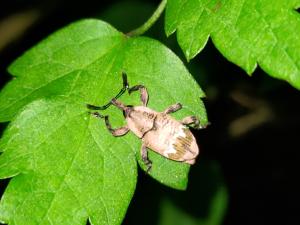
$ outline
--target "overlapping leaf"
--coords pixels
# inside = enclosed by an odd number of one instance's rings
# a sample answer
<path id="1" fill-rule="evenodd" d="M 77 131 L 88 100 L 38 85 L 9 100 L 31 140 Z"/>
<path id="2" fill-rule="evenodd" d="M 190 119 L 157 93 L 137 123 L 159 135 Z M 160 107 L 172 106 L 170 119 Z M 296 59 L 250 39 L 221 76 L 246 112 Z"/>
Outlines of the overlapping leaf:
<path id="1" fill-rule="evenodd" d="M 185 54 L 187 59 L 195 57 L 204 47 L 210 37 L 215 45 L 226 58 L 244 69 L 247 73 L 251 74 L 258 65 L 270 75 L 277 78 L 285 80 L 300 90 L 300 16 L 296 10 L 300 5 L 300 0 L 275 0 L 273 1 L 265 0 L 169 0 L 167 7 L 165 29 L 168 36 L 177 30 L 177 35 L 178 41 Z"/>
<path id="2" fill-rule="evenodd" d="M 16 77 L 0 92 L 0 121 L 13 120 L 1 139 L 0 148 L 3 152 L 0 156 L 0 178 L 13 177 L 1 201 L 0 208 L 0 220 L 13 224 L 84 224 L 89 217 L 92 224 L 120 224 L 135 188 L 136 178 L 136 155 L 139 160 L 140 140 L 131 134 L 118 138 L 112 137 L 101 120 L 90 116 L 84 104 L 89 103 L 102 105 L 111 99 L 122 87 L 121 71 L 126 71 L 130 85 L 143 84 L 148 88 L 150 97 L 149 106 L 159 111 L 176 102 L 181 102 L 185 107 L 173 116 L 179 118 L 192 114 L 198 116 L 203 124 L 207 123 L 204 106 L 200 99 L 204 94 L 179 59 L 170 51 L 158 42 L 148 38 L 128 38 L 109 25 L 98 20 L 85 20 L 73 24 L 55 33 L 27 52 L 13 63 L 9 70 Z M 150 175 L 161 182 L 174 188 L 182 189 L 186 188 L 189 167 L 185 164 L 173 162 L 151 152 L 150 158 L 153 162 L 153 167 Z M 102 114 L 108 114 L 114 127 L 122 126 L 125 122 L 122 113 L 112 106 Z M 130 96 L 125 95 L 120 99 L 127 104 L 139 104 L 138 92 Z"/>
<path id="3" fill-rule="evenodd" d="M 202 160 L 201 159 L 195 172 L 196 176 L 192 177 L 190 186 L 187 192 L 173 193 L 169 198 L 164 198 L 160 206 L 159 225 L 209 225 L 218 225 L 223 224 L 223 220 L 227 209 L 228 201 L 228 192 L 222 176 L 220 168 L 217 162 Z"/>

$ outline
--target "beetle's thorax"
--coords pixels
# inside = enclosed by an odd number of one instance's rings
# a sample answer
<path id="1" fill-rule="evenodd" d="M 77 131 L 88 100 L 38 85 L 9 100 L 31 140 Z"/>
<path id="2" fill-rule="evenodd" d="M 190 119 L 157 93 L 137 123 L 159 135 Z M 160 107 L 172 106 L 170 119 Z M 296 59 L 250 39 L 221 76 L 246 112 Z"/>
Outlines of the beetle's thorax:
<path id="1" fill-rule="evenodd" d="M 136 135 L 141 139 L 144 135 L 146 133 L 153 128 L 155 117 L 156 119 L 157 113 L 157 112 L 153 110 L 143 106 L 134 106 L 136 107 L 131 107 L 131 109 L 126 112 L 125 110 L 125 114 L 126 118 L 129 129 Z"/>

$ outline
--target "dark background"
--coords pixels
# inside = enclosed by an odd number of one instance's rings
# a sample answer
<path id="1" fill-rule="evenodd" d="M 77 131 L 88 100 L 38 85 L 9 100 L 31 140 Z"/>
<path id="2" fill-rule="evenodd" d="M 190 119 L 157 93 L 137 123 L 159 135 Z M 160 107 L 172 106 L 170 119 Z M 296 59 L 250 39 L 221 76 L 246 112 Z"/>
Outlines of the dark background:
<path id="1" fill-rule="evenodd" d="M 164 210 L 163 202 L 167 199 L 170 204 L 185 214 L 187 218 L 175 221 L 177 225 L 204 224 L 202 220 L 207 218 L 215 195 L 220 188 L 225 188 L 225 196 L 219 205 L 220 209 L 210 216 L 223 218 L 223 222 L 216 222 L 211 224 L 233 225 L 274 224 L 289 225 L 300 224 L 299 213 L 299 160 L 300 92 L 295 89 L 285 82 L 271 78 L 258 67 L 251 78 L 241 69 L 228 61 L 218 52 L 210 40 L 202 52 L 188 64 L 176 42 L 175 35 L 167 39 L 164 34 L 162 17 L 155 26 L 145 34 L 159 40 L 171 48 L 176 54 L 180 56 L 196 79 L 207 94 L 205 101 L 211 126 L 202 131 L 194 132 L 202 151 L 199 162 L 191 169 L 189 186 L 186 192 L 173 190 L 158 183 L 142 172 L 139 173 L 137 189 L 123 224 L 175 225 L 175 222 L 166 222 L 164 212 L 168 211 L 170 217 L 176 217 L 174 211 Z M 25 51 L 56 30 L 70 23 L 82 18 L 97 17 L 109 22 L 122 31 L 127 32 L 142 24 L 151 14 L 159 2 L 147 0 L 139 1 L 97 1 L 87 0 L 83 1 L 35 0 L 12 0 L 0 2 L 0 83 L 1 87 L 11 79 L 6 69 L 11 62 Z M 0 193 L 2 194 L 9 180 L 0 181 Z M 3 123 L 0 128 L 1 132 L 7 124 Z"/>

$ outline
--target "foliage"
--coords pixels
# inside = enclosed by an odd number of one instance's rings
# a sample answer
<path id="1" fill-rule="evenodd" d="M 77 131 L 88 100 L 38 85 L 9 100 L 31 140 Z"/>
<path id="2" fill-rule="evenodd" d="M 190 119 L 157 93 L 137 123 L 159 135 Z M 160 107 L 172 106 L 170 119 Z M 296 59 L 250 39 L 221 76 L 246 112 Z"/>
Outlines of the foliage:
<path id="1" fill-rule="evenodd" d="M 165 29 L 168 36 L 177 30 L 177 39 L 187 59 L 195 57 L 204 47 L 210 37 L 217 48 L 227 59 L 241 67 L 249 74 L 253 73 L 257 66 L 257 64 L 271 76 L 288 81 L 293 86 L 300 89 L 300 17 L 296 10 L 300 5 L 300 0 L 274 0 L 271 5 L 269 0 L 205 0 L 201 1 L 195 0 L 169 0 L 167 7 Z"/>
<path id="2" fill-rule="evenodd" d="M 241 67 L 249 74 L 253 73 L 258 65 L 271 76 L 285 80 L 295 87 L 300 89 L 300 59 L 298 53 L 300 49 L 300 23 L 299 16 L 295 10 L 300 4 L 299 0 L 277 0 L 270 3 L 266 0 L 202 0 L 163 0 L 155 12 L 145 24 L 126 35 L 101 20 L 89 19 L 76 22 L 54 33 L 21 56 L 9 68 L 9 72 L 15 77 L 0 92 L 0 122 L 11 121 L 0 141 L 0 179 L 12 178 L 1 200 L 0 209 L 0 222 L 12 224 L 85 224 L 88 219 L 91 224 L 120 224 L 125 214 L 134 192 L 137 180 L 137 163 L 145 171 L 140 155 L 141 141 L 132 134 L 117 138 L 113 137 L 107 130 L 103 121 L 91 116 L 86 107 L 86 103 L 102 105 L 108 102 L 122 87 L 121 73 L 126 71 L 130 85 L 143 84 L 147 87 L 150 96 L 149 107 L 161 112 L 170 105 L 179 102 L 183 104 L 183 109 L 175 113 L 174 117 L 178 119 L 188 115 L 196 115 L 204 126 L 208 123 L 204 105 L 201 99 L 204 93 L 180 60 L 172 51 L 156 40 L 142 36 L 156 21 L 166 5 L 165 30 L 168 36 L 177 31 L 177 40 L 188 61 L 196 56 L 204 47 L 210 37 L 217 48 L 226 58 Z M 211 207 L 206 219 L 193 218 L 185 214 L 183 210 L 172 205 L 172 200 L 166 200 L 162 206 L 163 213 L 161 224 L 179 224 L 181 219 L 192 224 L 220 224 L 226 205 L 226 189 L 223 184 L 211 196 Z M 187 185 L 189 168 L 187 164 L 172 161 L 150 151 L 149 156 L 154 165 L 149 175 L 164 185 L 181 190 L 186 189 Z M 113 106 L 101 113 L 110 116 L 113 127 L 120 127 L 125 123 L 121 112 Z M 127 104 L 140 105 L 139 94 L 135 93 L 130 96 L 125 94 L 120 99 Z"/>
<path id="3" fill-rule="evenodd" d="M 0 211 L 1 220 L 17 224 L 39 224 L 43 223 L 66 224 L 81 224 L 89 218 L 92 224 L 120 224 L 135 188 L 137 172 L 135 156 L 140 157 L 140 140 L 133 135 L 115 138 L 108 132 L 103 122 L 89 115 L 85 104 L 90 103 L 102 105 L 111 99 L 122 87 L 121 71 L 126 71 L 130 84 L 146 84 L 150 97 L 149 106 L 159 111 L 176 102 L 181 102 L 185 107 L 174 116 L 178 118 L 188 115 L 196 115 L 201 118 L 203 123 L 207 121 L 203 104 L 200 99 L 204 94 L 180 61 L 173 53 L 157 41 L 145 37 L 128 38 L 109 25 L 98 20 L 84 20 L 73 24 L 57 32 L 27 52 L 13 63 L 9 70 L 16 78 L 2 90 L 0 98 L 1 110 L 0 117 L 2 121 L 13 120 L 0 142 L 3 153 L 0 158 L 0 178 L 13 177 L 2 199 Z M 150 175 L 166 185 L 179 189 L 186 189 L 189 165 L 168 160 L 152 152 L 150 159 L 154 162 Z M 104 113 L 110 114 L 113 126 L 121 126 L 125 121 L 118 109 L 111 108 Z M 137 93 L 130 97 L 124 96 L 123 101 L 129 104 L 139 104 L 139 97 Z M 139 160 L 144 170 L 144 164 Z M 33 215 L 32 210 L 38 210 Z"/>

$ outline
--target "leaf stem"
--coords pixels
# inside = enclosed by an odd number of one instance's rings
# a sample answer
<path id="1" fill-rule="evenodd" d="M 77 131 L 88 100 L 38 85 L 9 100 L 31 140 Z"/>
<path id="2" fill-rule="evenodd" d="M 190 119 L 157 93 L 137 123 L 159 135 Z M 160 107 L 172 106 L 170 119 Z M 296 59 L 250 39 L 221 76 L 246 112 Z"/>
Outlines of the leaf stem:
<path id="1" fill-rule="evenodd" d="M 164 10 L 166 6 L 167 2 L 167 0 L 162 0 L 161 2 L 150 18 L 141 26 L 133 30 L 126 34 L 129 36 L 138 36 L 143 34 L 152 27 L 152 26 L 158 19 Z"/>

